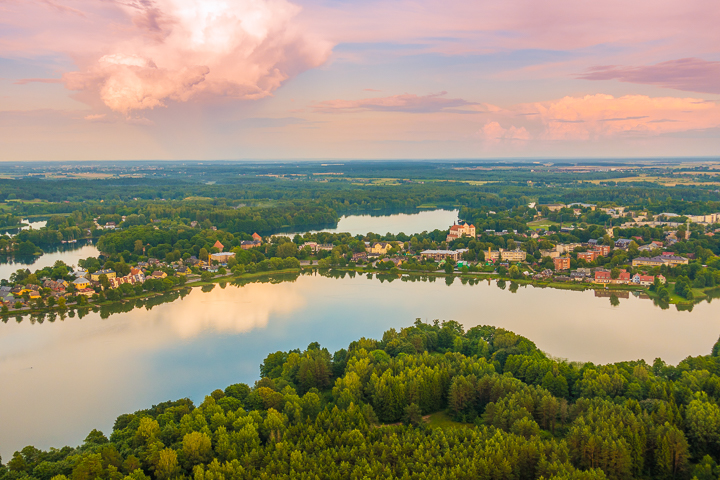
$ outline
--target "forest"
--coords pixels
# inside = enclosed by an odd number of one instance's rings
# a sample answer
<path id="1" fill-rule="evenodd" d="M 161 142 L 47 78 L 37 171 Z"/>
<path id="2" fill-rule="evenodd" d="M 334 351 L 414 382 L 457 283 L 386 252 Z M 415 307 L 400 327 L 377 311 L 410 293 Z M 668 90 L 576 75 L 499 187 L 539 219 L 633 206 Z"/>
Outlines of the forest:
<path id="1" fill-rule="evenodd" d="M 658 359 L 651 364 L 641 360 L 602 365 L 559 360 L 539 350 L 531 340 L 500 328 L 481 326 L 466 330 L 455 321 L 424 323 L 418 319 L 411 327 L 385 332 L 381 340 L 361 338 L 333 354 L 315 342 L 303 349 L 270 353 L 260 366 L 260 379 L 252 386 L 240 383 L 210 392 L 199 406 L 188 399 L 164 402 L 134 413 L 119 415 L 109 436 L 94 429 L 80 446 L 41 450 L 28 445 L 0 466 L 0 479 L 78 480 L 85 479 L 320 479 L 407 478 L 592 480 L 609 479 L 717 479 L 720 473 L 720 341 L 707 356 L 689 357 L 673 367 Z"/>

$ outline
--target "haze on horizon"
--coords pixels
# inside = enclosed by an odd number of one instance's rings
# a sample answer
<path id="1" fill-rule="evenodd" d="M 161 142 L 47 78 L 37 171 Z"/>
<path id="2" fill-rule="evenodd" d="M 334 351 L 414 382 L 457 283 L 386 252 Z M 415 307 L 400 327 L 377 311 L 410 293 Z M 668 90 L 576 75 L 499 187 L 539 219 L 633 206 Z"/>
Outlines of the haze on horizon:
<path id="1" fill-rule="evenodd" d="M 47 160 L 220 159 L 491 158 L 716 156 L 720 145 L 720 10 L 712 0 L 689 2 L 675 0 L 587 3 L 567 0 L 479 2 L 287 0 L 0 0 L 0 161 Z"/>

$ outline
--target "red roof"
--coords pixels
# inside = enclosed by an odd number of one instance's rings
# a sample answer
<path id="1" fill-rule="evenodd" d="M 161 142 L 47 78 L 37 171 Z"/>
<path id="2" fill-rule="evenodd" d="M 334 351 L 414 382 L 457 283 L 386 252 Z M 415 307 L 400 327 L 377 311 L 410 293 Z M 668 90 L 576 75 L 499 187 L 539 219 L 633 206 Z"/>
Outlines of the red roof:
<path id="1" fill-rule="evenodd" d="M 595 278 L 598 279 L 602 278 L 605 279 L 611 278 L 611 272 L 607 271 L 596 271 L 595 274 Z"/>
<path id="2" fill-rule="evenodd" d="M 224 248 L 224 245 L 218 240 L 214 245 L 214 247 L 220 249 L 221 252 Z"/>

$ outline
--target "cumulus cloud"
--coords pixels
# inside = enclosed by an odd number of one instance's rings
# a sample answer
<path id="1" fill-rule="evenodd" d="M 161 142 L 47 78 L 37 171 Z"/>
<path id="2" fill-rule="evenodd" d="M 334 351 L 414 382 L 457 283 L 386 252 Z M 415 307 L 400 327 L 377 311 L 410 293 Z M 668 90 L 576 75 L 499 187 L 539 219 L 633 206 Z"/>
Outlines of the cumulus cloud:
<path id="1" fill-rule="evenodd" d="M 530 139 L 530 135 L 525 127 L 521 127 L 511 126 L 507 128 L 502 127 L 496 120 L 485 124 L 478 133 L 485 140 L 490 143 L 497 143 L 506 142 L 523 144 Z"/>
<path id="2" fill-rule="evenodd" d="M 313 108 L 315 112 L 326 113 L 356 112 L 369 111 L 428 113 L 444 111 L 452 111 L 458 113 L 478 113 L 473 110 L 460 110 L 456 107 L 472 106 L 477 104 L 458 98 L 445 98 L 447 92 L 443 92 L 421 96 L 414 94 L 406 94 L 383 97 L 369 98 L 357 100 L 334 100 L 324 101 L 314 104 Z"/>
<path id="3" fill-rule="evenodd" d="M 551 140 L 591 140 L 620 135 L 646 136 L 720 127 L 720 107 L 716 103 L 693 98 L 655 97 L 640 95 L 630 95 L 619 97 L 599 94 L 581 97 L 566 97 L 556 101 L 522 105 L 523 112 L 533 108 L 539 114 L 536 119 L 543 123 L 544 129 L 539 137 Z"/>
<path id="4" fill-rule="evenodd" d="M 321 65 L 328 58 L 331 48 L 329 43 L 314 37 L 296 25 L 294 19 L 301 9 L 285 0 L 144 0 L 135 2 L 114 2 L 125 22 L 121 29 L 115 24 L 99 55 L 86 55 L 79 59 L 82 69 L 62 76 L 67 88 L 98 95 L 102 102 L 113 110 L 127 114 L 132 111 L 166 106 L 168 101 L 185 101 L 198 96 L 220 96 L 241 99 L 257 99 L 269 96 L 286 80 L 307 69 Z"/>
<path id="5" fill-rule="evenodd" d="M 663 62 L 653 65 L 634 67 L 624 67 L 612 65 L 608 66 L 598 66 L 591 68 L 587 73 L 577 76 L 581 79 L 592 80 L 617 80 L 630 83 L 653 85 L 680 90 L 715 94 L 720 93 L 720 61 L 707 61 L 696 58 L 684 58 Z"/>

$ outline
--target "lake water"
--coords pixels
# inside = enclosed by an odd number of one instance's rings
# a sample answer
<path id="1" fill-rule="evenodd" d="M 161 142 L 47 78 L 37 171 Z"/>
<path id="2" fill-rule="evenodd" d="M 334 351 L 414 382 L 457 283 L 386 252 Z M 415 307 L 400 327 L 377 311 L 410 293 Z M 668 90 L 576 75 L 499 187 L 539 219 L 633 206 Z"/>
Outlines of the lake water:
<path id="1" fill-rule="evenodd" d="M 35 256 L 26 257 L 20 256 L 10 257 L 4 256 L 0 256 L 0 279 L 9 279 L 10 275 L 22 268 L 29 269 L 33 272 L 39 269 L 54 265 L 56 261 L 61 260 L 68 265 L 77 265 L 78 260 L 98 256 L 100 252 L 94 245 L 83 240 L 79 240 L 76 244 L 64 244 L 53 247 L 43 247 L 46 253 L 39 257 Z"/>
<path id="2" fill-rule="evenodd" d="M 331 278 L 315 274 L 303 275 L 281 283 L 253 283 L 242 286 L 217 286 L 208 293 L 197 288 L 173 302 L 111 315 L 98 314 L 40 322 L 10 320 L 0 326 L 0 455 L 9 460 L 13 451 L 30 444 L 43 448 L 79 444 L 91 429 L 98 428 L 109 434 L 116 416 L 171 399 L 188 397 L 197 402 L 214 389 L 240 382 L 251 384 L 259 377 L 259 365 L 269 352 L 304 347 L 316 340 L 333 352 L 362 337 L 380 338 L 386 329 L 410 326 L 416 318 L 460 321 L 466 328 L 485 324 L 503 327 L 530 338 L 544 351 L 558 357 L 603 363 L 643 358 L 650 362 L 658 356 L 674 364 L 687 356 L 709 353 L 720 332 L 720 301 L 697 304 L 691 312 L 681 312 L 673 307 L 663 311 L 647 299 L 621 298 L 619 307 L 611 307 L 609 299 L 596 297 L 594 293 L 522 287 L 514 293 L 485 280 L 474 286 L 456 281 L 448 287 L 443 277 L 433 282 L 383 281 L 365 276 Z"/>
<path id="3" fill-rule="evenodd" d="M 378 216 L 364 215 L 354 215 L 341 217 L 336 228 L 309 231 L 309 233 L 325 232 L 340 233 L 347 232 L 353 235 L 365 235 L 370 232 L 383 235 L 387 233 L 395 235 L 402 232 L 409 235 L 437 229 L 446 230 L 458 220 L 458 210 L 434 210 L 408 214 L 404 213 Z"/>

